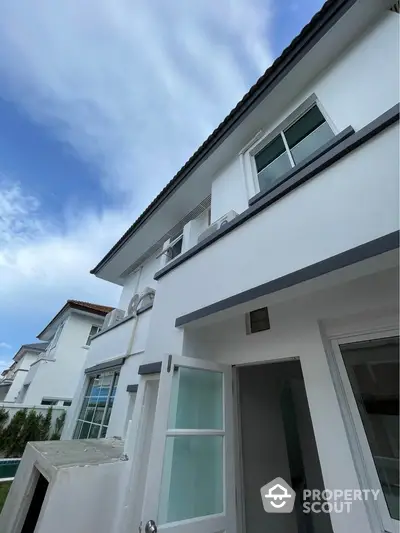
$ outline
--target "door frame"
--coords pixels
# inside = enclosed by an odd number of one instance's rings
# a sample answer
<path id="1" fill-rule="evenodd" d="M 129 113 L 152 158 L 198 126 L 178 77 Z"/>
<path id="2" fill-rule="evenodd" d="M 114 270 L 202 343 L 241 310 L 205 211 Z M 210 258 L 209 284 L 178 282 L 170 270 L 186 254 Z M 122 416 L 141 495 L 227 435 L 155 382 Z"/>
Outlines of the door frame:
<path id="1" fill-rule="evenodd" d="M 383 533 L 399 533 L 399 522 L 391 518 L 382 489 L 369 444 L 350 382 L 344 363 L 340 347 L 342 345 L 371 340 L 377 340 L 399 336 L 399 328 L 396 313 L 392 311 L 387 314 L 382 313 L 377 317 L 366 317 L 360 322 L 364 318 L 360 316 L 352 323 L 350 321 L 332 328 L 326 327 L 324 333 L 328 363 L 330 368 L 333 382 L 345 427 L 352 456 L 361 489 L 368 489 L 376 486 L 380 491 L 377 501 L 368 499 L 364 502 L 370 522 L 374 529 Z"/>
<path id="2" fill-rule="evenodd" d="M 159 502 L 164 463 L 165 438 L 157 438 L 161 433 L 166 436 L 177 436 L 189 434 L 224 435 L 224 446 L 222 471 L 223 475 L 223 484 L 224 512 L 210 515 L 185 519 L 160 525 L 169 529 L 175 527 L 179 531 L 186 531 L 189 527 L 198 533 L 203 530 L 202 520 L 213 521 L 208 525 L 218 528 L 214 531 L 228 530 L 236 533 L 237 529 L 235 486 L 235 476 L 236 472 L 234 461 L 235 453 L 234 442 L 235 434 L 233 423 L 232 364 L 223 363 L 180 355 L 164 356 L 162 363 L 154 425 L 154 431 L 150 454 L 150 459 L 154 459 L 151 472 L 147 469 L 144 497 L 144 503 L 139 521 L 142 524 L 151 517 L 152 511 L 159 509 Z M 173 383 L 174 367 L 179 367 L 217 372 L 224 375 L 222 392 L 223 410 L 223 427 L 219 429 L 168 429 L 168 421 Z M 158 518 L 156 510 L 153 515 Z"/>
<path id="3" fill-rule="evenodd" d="M 136 481 L 141 468 L 146 468 L 145 477 L 146 478 L 148 465 L 142 465 L 141 447 L 143 447 L 148 421 L 148 417 L 151 407 L 151 399 L 150 395 L 149 384 L 153 383 L 160 380 L 160 373 L 141 375 L 138 387 L 131 422 L 128 426 L 128 432 L 126 436 L 125 451 L 128 456 L 128 460 L 132 457 L 132 463 L 126 480 L 120 526 L 117 530 L 127 533 L 132 531 L 132 524 L 139 524 L 142 509 L 140 504 L 131 504 L 136 498 L 138 491 L 142 491 L 142 495 L 141 500 L 143 500 L 145 487 L 140 485 Z M 155 409 L 157 406 L 158 390 L 157 392 L 155 404 Z"/>
<path id="4" fill-rule="evenodd" d="M 239 373 L 237 369 L 248 366 L 257 366 L 290 362 L 294 361 L 298 361 L 301 368 L 301 361 L 300 357 L 289 356 L 284 358 L 277 358 L 240 364 L 231 365 L 232 369 L 233 415 L 233 429 L 234 441 L 235 463 L 235 485 L 237 532 L 246 533 L 246 528 L 245 511 L 243 463 L 242 442 L 242 433 L 240 401 L 240 392 Z"/>

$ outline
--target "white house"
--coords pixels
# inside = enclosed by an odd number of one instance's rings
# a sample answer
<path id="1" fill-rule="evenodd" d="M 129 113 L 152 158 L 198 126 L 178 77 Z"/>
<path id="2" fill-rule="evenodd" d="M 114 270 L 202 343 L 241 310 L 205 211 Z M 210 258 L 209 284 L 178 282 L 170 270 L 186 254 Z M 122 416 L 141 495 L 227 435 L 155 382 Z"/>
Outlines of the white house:
<path id="1" fill-rule="evenodd" d="M 28 371 L 29 373 L 30 366 L 41 356 L 48 346 L 48 343 L 44 342 L 40 342 L 38 343 L 34 343 L 22 345 L 13 358 L 13 362 L 9 368 L 2 373 L 2 379 L 0 382 L 0 395 L 1 401 L 10 402 L 15 402 L 22 387 Z"/>
<path id="2" fill-rule="evenodd" d="M 14 402 L 25 405 L 47 405 L 70 406 L 85 363 L 92 336 L 98 332 L 103 324 L 105 316 L 114 308 L 73 300 L 68 300 L 61 310 L 51 320 L 39 335 L 38 339 L 45 342 L 23 345 L 14 357 L 16 365 L 12 384 L 4 401 Z"/>
<path id="3" fill-rule="evenodd" d="M 398 262 L 399 232 L 399 8 L 392 1 L 360 0 L 329 0 L 92 271 L 98 277 L 123 287 L 119 306 L 92 342 L 65 429 L 64 438 L 111 437 L 105 440 L 63 441 L 55 455 L 54 444 L 29 445 L 0 519 L 0 531 L 19 533 L 24 526 L 37 533 L 86 532 L 250 533 L 261 531 L 276 533 L 393 533 L 399 529 L 398 382 L 399 365 Z M 296 491 L 294 511 L 286 514 L 264 512 L 260 489 L 280 477 Z M 319 512 L 332 495 L 351 499 L 349 512 Z M 313 497 L 317 512 L 304 513 L 303 501 Z M 327 501 L 318 500 L 322 490 Z"/>

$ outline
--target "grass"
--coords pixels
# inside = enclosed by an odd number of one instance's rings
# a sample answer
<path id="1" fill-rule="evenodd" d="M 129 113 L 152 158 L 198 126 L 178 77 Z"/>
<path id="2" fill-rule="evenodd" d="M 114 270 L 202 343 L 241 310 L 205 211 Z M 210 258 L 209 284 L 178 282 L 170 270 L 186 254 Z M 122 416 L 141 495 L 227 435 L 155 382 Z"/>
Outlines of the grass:
<path id="1" fill-rule="evenodd" d="M 0 485 L 0 513 L 2 509 L 4 504 L 9 490 L 12 482 L 10 481 L 6 482 L 1 482 Z"/>

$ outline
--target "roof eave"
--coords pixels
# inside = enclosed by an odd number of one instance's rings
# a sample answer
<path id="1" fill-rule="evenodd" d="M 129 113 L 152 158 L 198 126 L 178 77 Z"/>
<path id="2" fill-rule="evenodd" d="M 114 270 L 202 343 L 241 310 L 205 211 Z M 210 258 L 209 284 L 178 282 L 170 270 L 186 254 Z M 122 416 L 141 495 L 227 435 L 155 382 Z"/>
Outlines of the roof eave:
<path id="1" fill-rule="evenodd" d="M 89 273 L 97 275 L 101 270 L 124 245 L 146 222 L 152 215 L 167 199 L 212 152 L 216 150 L 230 133 L 254 108 L 288 73 L 297 63 L 340 18 L 348 11 L 357 0 L 328 0 L 321 9 L 302 30 L 298 35 L 250 89 L 242 99 L 171 180 L 119 240 Z"/>

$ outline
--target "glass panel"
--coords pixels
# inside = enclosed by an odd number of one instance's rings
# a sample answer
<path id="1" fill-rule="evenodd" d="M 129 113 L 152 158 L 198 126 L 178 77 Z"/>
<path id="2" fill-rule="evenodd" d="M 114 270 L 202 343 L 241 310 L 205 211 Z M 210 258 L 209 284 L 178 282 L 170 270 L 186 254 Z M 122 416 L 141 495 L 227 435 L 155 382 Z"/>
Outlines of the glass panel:
<path id="1" fill-rule="evenodd" d="M 108 426 L 103 426 L 100 433 L 100 437 L 98 438 L 104 438 L 106 437 L 107 427 Z"/>
<path id="2" fill-rule="evenodd" d="M 189 436 L 167 437 L 166 441 L 158 520 L 160 524 L 215 514 L 223 513 L 223 436 Z"/>
<path id="3" fill-rule="evenodd" d="M 82 422 L 80 421 L 78 421 L 75 429 L 73 439 L 79 439 L 81 428 L 82 426 Z"/>
<path id="4" fill-rule="evenodd" d="M 181 367 L 174 372 L 169 417 L 169 429 L 223 429 L 223 373 Z"/>
<path id="5" fill-rule="evenodd" d="M 101 424 L 101 423 L 103 419 L 104 412 L 104 408 L 102 407 L 97 407 L 94 415 L 93 422 L 96 423 Z"/>
<path id="6" fill-rule="evenodd" d="M 291 150 L 292 155 L 295 162 L 297 164 L 317 150 L 335 136 L 328 124 L 325 122 L 295 146 Z"/>
<path id="7" fill-rule="evenodd" d="M 93 438 L 94 439 L 98 438 L 99 431 L 100 429 L 100 425 L 97 425 L 93 424 L 90 429 L 89 438 Z"/>
<path id="8" fill-rule="evenodd" d="M 292 168 L 289 158 L 286 152 L 285 152 L 266 167 L 261 171 L 259 172 L 258 176 L 260 191 L 268 190 L 274 186 L 279 182 L 281 177 Z"/>
<path id="9" fill-rule="evenodd" d="M 115 395 L 119 374 L 117 373 L 109 372 L 90 379 L 86 395 L 84 399 L 73 438 L 96 438 L 100 433 L 100 438 L 105 436 L 108 427 L 102 428 L 101 425 L 108 399 L 109 401 L 104 421 L 105 426 L 107 427 L 113 404 L 113 396 Z M 98 425 L 97 429 L 92 427 L 93 424 Z"/>
<path id="10" fill-rule="evenodd" d="M 113 405 L 113 399 L 111 398 L 108 406 L 107 407 L 106 415 L 104 420 L 104 424 L 107 425 L 108 425 L 110 418 L 111 412 Z"/>
<path id="11" fill-rule="evenodd" d="M 95 410 L 93 407 L 88 407 L 85 413 L 84 418 L 85 421 L 90 422 L 92 421 Z"/>
<path id="12" fill-rule="evenodd" d="M 82 426 L 79 437 L 80 439 L 84 439 L 88 437 L 89 432 L 91 424 L 86 422 L 82 424 Z"/>
<path id="13" fill-rule="evenodd" d="M 317 106 L 313 106 L 311 109 L 302 116 L 291 126 L 286 130 L 284 132 L 285 137 L 288 144 L 289 148 L 291 148 L 296 145 L 325 121 L 324 117 L 320 111 Z"/>
<path id="14" fill-rule="evenodd" d="M 393 518 L 399 521 L 399 341 L 397 337 L 378 341 L 341 346 L 343 358 L 371 450 L 378 474 L 390 513 Z"/>
<path id="15" fill-rule="evenodd" d="M 279 135 L 275 138 L 260 151 L 255 157 L 257 172 L 261 171 L 276 159 L 282 154 L 285 153 L 285 147 L 281 135 Z"/>

